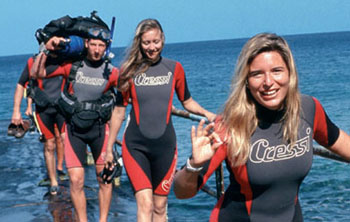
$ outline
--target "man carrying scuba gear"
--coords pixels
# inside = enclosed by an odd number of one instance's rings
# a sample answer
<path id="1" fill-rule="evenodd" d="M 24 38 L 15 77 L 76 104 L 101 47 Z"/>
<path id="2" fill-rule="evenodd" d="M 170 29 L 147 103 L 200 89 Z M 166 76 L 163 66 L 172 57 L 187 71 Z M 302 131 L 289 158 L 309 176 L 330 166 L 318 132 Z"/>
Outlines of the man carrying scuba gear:
<path id="1" fill-rule="evenodd" d="M 96 175 L 99 185 L 100 221 L 107 221 L 108 213 L 112 195 L 112 184 L 105 184 L 99 176 L 104 168 L 104 160 L 109 132 L 109 128 L 107 123 L 113 109 L 115 96 L 112 88 L 117 85 L 119 70 L 103 59 L 107 47 L 111 39 L 107 39 L 109 30 L 101 28 L 98 30 L 92 30 L 89 38 L 85 39 L 84 43 L 86 50 L 86 56 L 77 62 L 73 62 L 65 63 L 53 72 L 49 72 L 45 69 L 38 69 L 32 74 L 40 78 L 58 75 L 63 75 L 66 80 L 64 89 L 58 102 L 60 109 L 65 116 L 66 123 L 65 152 L 65 158 L 70 180 L 70 189 L 72 201 L 77 215 L 78 221 L 87 221 L 86 204 L 86 200 L 84 190 L 84 170 L 83 165 L 86 158 L 86 149 L 88 144 L 92 150 L 96 168 Z M 59 45 L 61 41 L 66 41 L 61 37 L 52 37 L 45 44 L 47 50 L 52 51 L 61 49 Z M 45 60 L 46 55 L 42 52 L 41 55 Z"/>

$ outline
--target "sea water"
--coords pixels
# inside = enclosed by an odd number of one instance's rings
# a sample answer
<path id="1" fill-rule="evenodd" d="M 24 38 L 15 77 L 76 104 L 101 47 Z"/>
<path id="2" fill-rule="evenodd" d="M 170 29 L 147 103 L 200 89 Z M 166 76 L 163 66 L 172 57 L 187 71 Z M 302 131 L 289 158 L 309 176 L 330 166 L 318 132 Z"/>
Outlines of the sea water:
<path id="1" fill-rule="evenodd" d="M 43 146 L 38 139 L 39 135 L 35 132 L 27 133 L 23 139 L 17 139 L 7 136 L 7 127 L 10 122 L 12 112 L 14 91 L 19 77 L 30 55 L 0 57 L 0 93 L 1 97 L 0 118 L 0 221 L 21 221 L 25 222 L 34 221 L 71 221 L 74 213 L 69 195 L 69 182 L 61 182 L 60 187 L 60 193 L 57 197 L 51 198 L 47 195 L 48 187 L 39 187 L 38 182 L 46 176 L 43 152 Z M 285 36 L 293 52 L 299 75 L 299 86 L 302 93 L 314 96 L 321 102 L 331 120 L 346 132 L 350 133 L 350 83 L 350 32 Z M 166 44 L 162 56 L 179 61 L 183 65 L 191 94 L 194 99 L 205 108 L 213 112 L 220 112 L 230 90 L 230 85 L 235 64 L 240 51 L 247 39 L 226 40 L 170 44 Z M 302 184 L 299 195 L 305 221 L 350 221 L 350 165 L 316 156 L 311 171 Z M 195 197 L 185 200 L 177 200 L 172 191 L 169 196 L 168 207 L 168 221 L 207 221 L 216 199 L 201 190 Z M 109 221 L 136 221 L 136 205 L 132 190 L 124 170 L 120 187 L 114 189 L 109 217 Z M 180 117 L 172 116 L 177 135 L 178 153 L 178 168 L 183 165 L 191 153 L 190 128 L 198 123 Z M 85 188 L 89 221 L 98 221 L 98 202 L 97 195 L 98 187 L 93 166 L 86 166 Z M 124 48 L 116 48 L 112 51 L 117 55 L 112 62 L 118 66 L 123 56 Z M 207 183 L 210 188 L 215 190 L 215 175 Z M 182 108 L 180 103 L 174 98 L 174 103 L 177 108 Z M 228 185 L 227 171 L 225 171 L 225 185 Z M 26 104 L 23 99 L 22 106 L 23 112 Z M 117 139 L 123 138 L 121 132 Z"/>

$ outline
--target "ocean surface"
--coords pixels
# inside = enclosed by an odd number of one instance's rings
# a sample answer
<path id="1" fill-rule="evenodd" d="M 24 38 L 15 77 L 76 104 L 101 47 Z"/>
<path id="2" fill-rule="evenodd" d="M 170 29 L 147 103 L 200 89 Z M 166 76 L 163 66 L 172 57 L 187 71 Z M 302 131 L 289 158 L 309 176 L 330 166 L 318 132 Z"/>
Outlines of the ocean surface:
<path id="1" fill-rule="evenodd" d="M 35 132 L 28 133 L 21 139 L 7 136 L 7 127 L 10 122 L 13 104 L 13 97 L 17 81 L 30 55 L 21 55 L 17 56 L 0 57 L 0 94 L 1 98 L 0 115 L 0 222 L 12 221 L 25 222 L 72 221 L 73 210 L 69 195 L 69 184 L 63 181 L 60 185 L 60 192 L 57 197 L 51 198 L 47 195 L 48 187 L 38 187 L 38 182 L 46 176 L 43 153 L 43 146 L 38 139 L 39 135 Z M 339 33 L 328 33 L 286 36 L 294 55 L 299 74 L 299 85 L 302 93 L 311 95 L 319 99 L 332 121 L 345 131 L 350 133 L 350 31 Z M 204 107 L 213 112 L 220 112 L 221 108 L 227 97 L 236 60 L 243 45 L 247 39 L 226 40 L 171 44 L 167 44 L 162 55 L 181 62 L 185 70 L 190 91 L 194 99 Z M 350 221 L 350 165 L 317 156 L 315 155 L 312 170 L 302 184 L 299 195 L 305 222 L 332 221 L 341 222 Z M 168 218 L 170 222 L 191 221 L 207 221 L 217 199 L 201 191 L 194 197 L 187 200 L 177 200 L 172 191 L 169 197 L 168 210 Z M 121 222 L 136 221 L 136 203 L 124 170 L 120 187 L 114 188 L 109 220 Z M 190 133 L 190 127 L 198 123 L 176 116 L 172 116 L 177 135 L 178 148 L 179 152 L 178 168 L 185 163 L 186 158 L 191 154 Z M 98 221 L 99 212 L 97 195 L 98 187 L 95 177 L 95 171 L 93 166 L 86 166 L 85 188 L 89 221 Z M 115 48 L 113 64 L 118 66 L 123 56 L 124 48 Z M 215 175 L 208 182 L 209 187 L 215 190 Z M 177 108 L 182 108 L 176 98 L 174 103 Z M 225 184 L 228 184 L 227 172 L 225 170 Z M 23 99 L 22 106 L 23 113 L 26 103 Z M 117 138 L 122 139 L 120 133 Z"/>

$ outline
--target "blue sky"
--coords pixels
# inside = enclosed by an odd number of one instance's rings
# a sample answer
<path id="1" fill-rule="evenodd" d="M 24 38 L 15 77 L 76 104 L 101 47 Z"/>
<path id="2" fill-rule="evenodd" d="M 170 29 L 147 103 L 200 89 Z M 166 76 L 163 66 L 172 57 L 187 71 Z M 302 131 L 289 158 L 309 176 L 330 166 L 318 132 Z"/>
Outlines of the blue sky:
<path id="1" fill-rule="evenodd" d="M 282 35 L 342 31 L 350 31 L 350 1 L 346 0 L 147 0 L 106 0 L 102 1 L 80 0 L 1 0 L 1 14 L 0 25 L 2 29 L 0 37 L 2 44 L 0 52 L 0 56 L 25 54 L 37 52 L 38 48 L 34 33 L 37 28 L 42 27 L 50 21 L 66 15 L 75 16 L 89 16 L 92 10 L 98 11 L 98 15 L 109 24 L 114 15 L 117 19 L 115 35 L 112 47 L 128 46 L 131 41 L 135 28 L 139 21 L 146 18 L 157 18 L 163 26 L 167 43 L 243 38 L 250 37 L 256 33 L 269 31 Z"/>

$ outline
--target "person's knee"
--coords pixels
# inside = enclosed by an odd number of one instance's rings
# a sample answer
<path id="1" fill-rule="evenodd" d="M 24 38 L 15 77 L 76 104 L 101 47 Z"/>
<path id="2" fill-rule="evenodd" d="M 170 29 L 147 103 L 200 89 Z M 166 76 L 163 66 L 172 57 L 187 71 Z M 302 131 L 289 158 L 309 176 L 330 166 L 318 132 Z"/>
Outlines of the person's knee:
<path id="1" fill-rule="evenodd" d="M 53 137 L 52 139 L 48 139 L 45 143 L 44 147 L 46 152 L 54 152 L 56 147 L 55 143 L 55 139 Z"/>
<path id="2" fill-rule="evenodd" d="M 81 189 L 83 189 L 84 185 L 84 180 L 83 176 L 77 175 L 70 175 L 71 190 L 72 189 L 76 190 Z"/>
<path id="3" fill-rule="evenodd" d="M 155 214 L 162 215 L 166 213 L 166 210 L 167 202 L 163 202 L 163 201 L 161 202 L 155 202 L 153 208 L 154 208 L 153 210 Z"/>
<path id="4" fill-rule="evenodd" d="M 141 204 L 140 208 L 142 212 L 149 214 L 153 214 L 152 213 L 154 210 L 154 206 L 152 202 L 150 201 L 146 201 L 142 204 Z"/>
<path id="5" fill-rule="evenodd" d="M 137 201 L 138 214 L 145 215 L 152 215 L 154 209 L 153 200 L 153 193 L 151 189 L 146 189 L 136 192 L 135 196 Z"/>
<path id="6" fill-rule="evenodd" d="M 147 198 L 141 198 L 143 199 L 139 200 L 138 207 L 142 212 L 150 214 L 153 212 L 154 208 L 153 201 L 151 199 Z"/>

